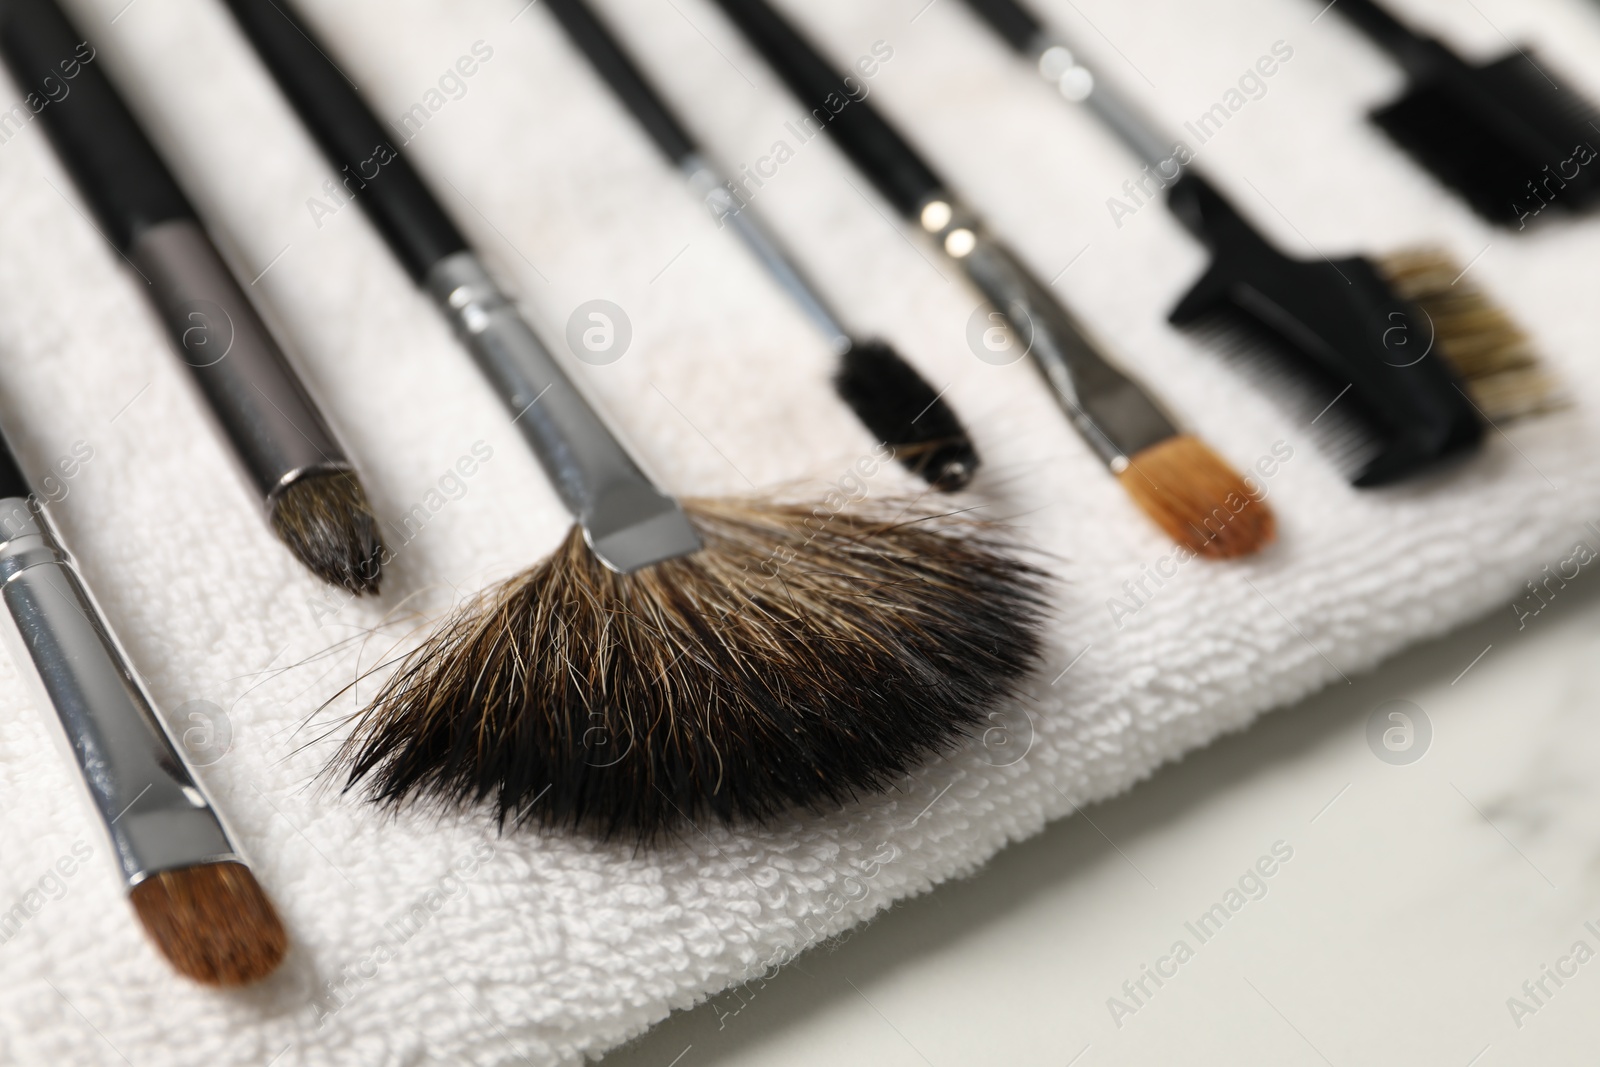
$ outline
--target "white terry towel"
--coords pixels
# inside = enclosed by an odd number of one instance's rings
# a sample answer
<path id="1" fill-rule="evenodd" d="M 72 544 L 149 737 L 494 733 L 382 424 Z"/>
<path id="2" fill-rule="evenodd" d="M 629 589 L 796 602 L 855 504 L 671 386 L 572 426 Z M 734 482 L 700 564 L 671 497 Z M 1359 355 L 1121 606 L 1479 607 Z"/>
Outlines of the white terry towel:
<path id="1" fill-rule="evenodd" d="M 770 171 L 754 202 L 856 325 L 891 338 L 960 409 L 988 463 L 972 497 L 1055 557 L 1060 580 L 1045 669 L 987 736 L 848 810 L 735 832 L 710 827 L 658 851 L 530 832 L 499 837 L 481 815 L 383 817 L 315 780 L 368 684 L 313 712 L 417 623 L 553 548 L 569 521 L 491 393 L 359 213 L 323 190 L 333 176 L 215 0 L 72 0 L 72 9 L 298 353 L 389 524 L 411 523 L 380 602 L 344 604 L 298 568 L 258 517 L 126 266 L 98 235 L 34 121 L 0 142 L 0 411 L 34 472 L 83 449 L 58 511 L 88 578 L 283 911 L 296 947 L 282 974 L 255 991 L 219 995 L 174 978 L 137 930 L 44 724 L 8 665 L 1 665 L 0 1063 L 561 1064 L 606 1050 L 665 1016 L 982 862 L 998 849 L 1271 708 L 1356 674 L 1409 643 L 1515 601 L 1600 515 L 1595 444 L 1594 281 L 1600 222 L 1561 223 L 1524 236 L 1489 231 L 1394 150 L 1361 116 L 1399 88 L 1398 70 L 1315 0 L 1033 0 L 1148 108 L 1175 121 L 1207 111 L 1278 41 L 1293 54 L 1200 152 L 1214 179 L 1277 241 L 1309 256 L 1440 240 L 1530 328 L 1577 398 L 1574 411 L 1495 432 L 1470 464 L 1397 489 L 1359 493 L 1345 486 L 1296 420 L 1163 320 L 1202 265 L 1202 252 L 1156 204 L 1114 223 L 1106 202 L 1138 168 L 1087 114 L 1074 114 L 953 0 L 783 0 L 839 62 L 888 46 L 869 92 L 1122 358 L 1239 468 L 1256 468 L 1281 521 L 1279 545 L 1241 564 L 1188 563 L 1130 612 L 1109 605 L 1172 551 L 1073 434 L 1027 363 L 997 367 L 973 357 L 964 335 L 979 298 L 907 231 L 822 137 L 802 145 L 786 125 L 803 113 L 706 0 L 604 0 L 602 5 L 725 166 Z M 538 6 L 521 0 L 301 0 L 344 72 L 385 118 L 422 104 L 428 117 L 407 149 L 552 341 L 584 300 L 608 298 L 627 311 L 635 337 L 617 363 L 573 366 L 673 490 L 696 494 L 840 479 L 873 444 L 831 393 L 827 349 L 729 234 L 719 232 Z M 1526 39 L 1599 98 L 1600 20 L 1569 0 L 1479 0 L 1411 0 L 1397 6 L 1475 55 Z M 870 479 L 872 493 L 911 485 L 887 467 Z M 440 78 L 477 50 L 472 77 Z M 793 158 L 762 164 L 781 139 Z"/>

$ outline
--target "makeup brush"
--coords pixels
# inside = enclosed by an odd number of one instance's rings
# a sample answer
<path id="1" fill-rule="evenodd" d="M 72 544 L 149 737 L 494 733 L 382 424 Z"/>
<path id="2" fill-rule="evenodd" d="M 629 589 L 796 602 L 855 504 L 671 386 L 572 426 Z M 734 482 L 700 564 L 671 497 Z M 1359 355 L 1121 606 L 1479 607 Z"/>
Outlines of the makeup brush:
<path id="1" fill-rule="evenodd" d="M 833 382 L 838 393 L 879 440 L 889 446 L 902 464 L 940 490 L 957 490 L 968 483 L 978 464 L 977 452 L 951 406 L 886 342 L 854 338 L 799 268 L 790 259 L 735 191 L 735 186 L 716 170 L 607 26 L 584 0 L 548 0 L 546 6 L 669 160 L 678 167 L 720 225 L 731 226 L 776 281 L 828 339 L 841 360 Z"/>
<path id="2" fill-rule="evenodd" d="M 816 506 L 761 499 L 676 501 L 644 474 L 526 323 L 327 54 L 280 0 L 227 0 L 239 23 L 336 168 L 378 154 L 385 161 L 356 194 L 411 276 L 431 294 L 512 415 L 577 524 L 554 555 L 466 603 L 402 661 L 358 719 L 341 753 L 349 782 L 382 803 L 489 804 L 502 822 L 575 827 L 647 841 L 699 818 L 760 819 L 794 807 L 823 807 L 887 785 L 962 738 L 1039 660 L 1043 574 L 1008 553 L 1003 532 L 966 514 L 940 515 L 892 501 L 849 508 L 847 494 L 835 491 Z M 861 479 L 877 469 L 869 456 L 854 468 Z"/>
<path id="3" fill-rule="evenodd" d="M 1600 172 L 1595 163 L 1600 143 L 1600 111 L 1524 47 L 1485 65 L 1470 64 L 1437 40 L 1414 32 L 1373 0 L 1343 0 L 1331 5 L 1391 55 L 1404 68 L 1411 86 L 1400 99 L 1373 112 L 1371 118 L 1399 145 L 1489 221 L 1522 229 L 1548 206 L 1575 211 L 1591 208 L 1600 198 Z"/>
<path id="4" fill-rule="evenodd" d="M 1479 289 L 1463 279 L 1465 271 L 1444 253 L 1428 249 L 1401 252 L 1375 260 L 1362 257 L 1309 261 L 1286 256 L 1270 244 L 1192 165 L 1193 149 L 1164 134 L 1016 0 L 967 0 L 971 7 L 1070 101 L 1087 106 L 1145 165 L 1141 181 L 1150 192 L 1164 188 L 1176 217 L 1212 252 L 1212 264 L 1171 314 L 1173 324 L 1199 329 L 1233 346 L 1259 377 L 1297 401 L 1314 435 L 1356 486 L 1376 486 L 1403 480 L 1480 444 L 1484 418 L 1497 423 L 1557 405 L 1558 385 L 1539 362 L 1525 333 Z"/>
<path id="5" fill-rule="evenodd" d="M 285 953 L 288 939 L 279 917 L 156 714 L 153 703 L 65 549 L 42 501 L 32 493 L 7 442 L 0 436 L 0 594 L 8 623 L 0 627 L 13 661 L 32 685 L 40 708 L 52 707 L 97 818 L 106 831 L 134 912 L 161 953 L 184 976 L 211 986 L 236 986 L 260 980 L 275 970 Z"/>
<path id="6" fill-rule="evenodd" d="M 996 308 L 1035 361 L 1076 430 L 1119 480 L 1137 505 L 1171 537 L 1202 556 L 1221 560 L 1254 553 L 1274 539 L 1275 521 L 1265 502 L 1254 499 L 1241 476 L 1194 434 L 1182 432 L 1160 404 L 1104 354 L 1102 345 L 1090 336 L 1013 252 L 992 235 L 878 111 L 858 94 L 798 32 L 763 0 L 716 0 L 722 8 L 835 141 L 901 214 L 928 233 Z"/>
<path id="7" fill-rule="evenodd" d="M 356 593 L 377 592 L 384 549 L 368 499 L 348 458 L 284 354 L 227 266 L 155 149 L 104 74 L 93 49 L 52 0 L 6 0 L 0 7 L 0 50 L 24 94 L 42 94 L 55 84 L 70 88 L 38 111 L 47 134 L 97 219 L 99 228 L 147 285 L 150 298 L 209 407 L 258 493 L 275 535 L 318 577 Z"/>

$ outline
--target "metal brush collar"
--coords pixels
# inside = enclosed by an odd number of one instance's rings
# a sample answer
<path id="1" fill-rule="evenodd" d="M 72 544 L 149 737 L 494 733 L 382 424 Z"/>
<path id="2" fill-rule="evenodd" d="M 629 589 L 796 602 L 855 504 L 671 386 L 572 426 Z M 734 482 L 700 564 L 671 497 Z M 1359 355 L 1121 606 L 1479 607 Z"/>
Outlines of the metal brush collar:
<path id="1" fill-rule="evenodd" d="M 702 544 L 678 503 L 652 482 L 563 371 L 472 252 L 463 250 L 439 260 L 428 272 L 426 286 L 513 415 L 513 421 L 529 443 L 562 500 L 583 529 L 587 543 L 604 564 L 622 574 L 697 551 Z"/>
<path id="2" fill-rule="evenodd" d="M 13 497 L 0 500 L 0 593 L 12 626 L 2 627 L 14 661 L 33 684 L 41 707 L 52 707 L 96 812 L 110 839 L 125 885 L 130 888 L 162 871 L 225 861 L 243 861 L 154 711 L 153 704 L 55 534 L 45 512 L 33 499 Z"/>

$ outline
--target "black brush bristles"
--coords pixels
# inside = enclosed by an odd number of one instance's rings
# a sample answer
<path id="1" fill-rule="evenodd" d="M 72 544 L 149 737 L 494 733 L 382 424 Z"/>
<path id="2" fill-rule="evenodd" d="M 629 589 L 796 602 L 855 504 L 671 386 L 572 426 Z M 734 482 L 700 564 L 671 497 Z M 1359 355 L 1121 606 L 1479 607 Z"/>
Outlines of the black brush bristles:
<path id="1" fill-rule="evenodd" d="M 378 592 L 384 548 L 376 520 L 367 497 L 356 475 L 346 470 L 310 474 L 294 480 L 275 495 L 270 503 L 271 523 L 276 534 L 303 564 L 324 580 L 360 595 Z"/>
<path id="2" fill-rule="evenodd" d="M 793 808 L 823 809 L 890 785 L 927 758 L 950 748 L 1037 666 L 1045 575 L 1012 555 L 998 528 L 970 517 L 883 504 L 838 511 L 753 500 L 695 500 L 684 505 L 705 543 L 701 551 L 623 576 L 601 565 L 576 527 L 554 555 L 462 607 L 397 666 L 340 752 L 348 783 L 382 804 L 490 805 L 503 825 L 531 823 L 647 842 L 701 820 L 761 822 Z"/>
<path id="3" fill-rule="evenodd" d="M 962 488 L 969 483 L 979 464 L 977 451 L 955 411 L 931 385 L 891 347 L 879 341 L 856 342 L 843 354 L 833 380 L 836 392 L 877 439 L 893 449 L 896 460 L 937 489 L 948 492 Z"/>
<path id="4" fill-rule="evenodd" d="M 1399 101 L 1373 112 L 1372 119 L 1399 145 L 1489 221 L 1522 229 L 1549 208 L 1579 210 L 1592 207 L 1600 198 L 1600 113 L 1565 80 L 1521 51 L 1484 66 L 1470 66 L 1452 55 L 1439 58 L 1434 74 L 1418 79 Z"/>

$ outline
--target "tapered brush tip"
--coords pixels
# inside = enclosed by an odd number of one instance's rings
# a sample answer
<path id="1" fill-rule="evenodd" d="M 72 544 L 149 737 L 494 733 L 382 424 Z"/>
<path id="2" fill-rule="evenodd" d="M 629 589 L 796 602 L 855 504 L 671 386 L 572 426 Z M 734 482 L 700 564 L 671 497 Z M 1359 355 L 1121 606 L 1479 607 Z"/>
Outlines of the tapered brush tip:
<path id="1" fill-rule="evenodd" d="M 364 490 L 354 472 L 334 471 L 300 477 L 281 490 L 272 501 L 271 520 L 275 533 L 307 568 L 324 580 L 360 595 L 378 592 L 384 549 L 377 522 Z"/>
<path id="2" fill-rule="evenodd" d="M 947 492 L 961 489 L 971 480 L 979 464 L 978 454 L 964 426 L 947 400 L 890 346 L 878 341 L 855 342 L 841 357 L 834 379 L 835 390 L 871 433 L 894 450 L 896 460 L 935 488 Z"/>
<path id="3" fill-rule="evenodd" d="M 288 936 L 274 907 L 249 868 L 238 862 L 218 862 L 160 872 L 145 879 L 131 890 L 130 899 L 137 916 L 159 950 L 180 973 L 201 984 L 226 987 L 246 985 L 265 978 L 277 968 L 287 951 Z"/>
<path id="4" fill-rule="evenodd" d="M 1147 447 L 1131 457 L 1127 466 L 1117 476 L 1137 505 L 1168 535 L 1200 555 L 1212 559 L 1229 559 L 1253 554 L 1272 542 L 1276 533 L 1275 517 L 1264 501 L 1257 499 L 1241 476 L 1199 438 L 1183 433 Z"/>

